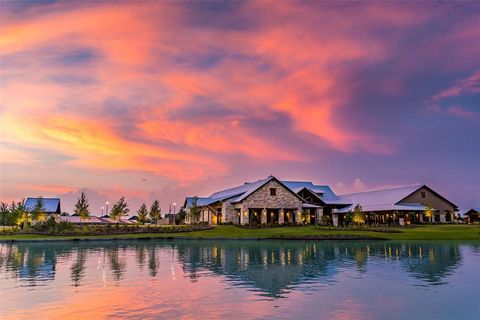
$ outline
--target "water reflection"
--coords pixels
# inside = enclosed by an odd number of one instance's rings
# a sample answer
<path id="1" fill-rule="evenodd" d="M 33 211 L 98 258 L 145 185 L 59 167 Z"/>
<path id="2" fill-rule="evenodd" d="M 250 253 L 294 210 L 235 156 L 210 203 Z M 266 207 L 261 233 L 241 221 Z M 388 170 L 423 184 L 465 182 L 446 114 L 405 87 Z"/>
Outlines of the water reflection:
<path id="1" fill-rule="evenodd" d="M 384 273 L 385 266 L 392 265 L 399 266 L 412 278 L 420 280 L 425 285 L 443 285 L 448 283 L 447 277 L 462 263 L 462 255 L 457 244 L 450 242 L 441 243 L 381 242 L 315 242 L 231 241 L 164 241 L 105 242 L 63 243 L 40 244 L 34 243 L 0 244 L 0 270 L 7 275 L 18 280 L 21 285 L 31 286 L 46 285 L 55 279 L 57 260 L 70 262 L 70 277 L 72 286 L 81 286 L 86 273 L 88 259 L 98 259 L 100 264 L 117 284 L 122 281 L 128 268 L 148 269 L 149 276 L 156 277 L 161 263 L 160 256 L 165 255 L 172 259 L 181 266 L 186 276 L 194 282 L 203 276 L 221 276 L 234 283 L 251 289 L 262 295 L 277 298 L 306 283 L 335 284 L 337 273 L 354 268 L 361 276 L 370 269 Z M 136 265 L 128 265 L 127 259 L 130 253 L 134 256 Z M 478 251 L 478 245 L 471 248 Z"/>

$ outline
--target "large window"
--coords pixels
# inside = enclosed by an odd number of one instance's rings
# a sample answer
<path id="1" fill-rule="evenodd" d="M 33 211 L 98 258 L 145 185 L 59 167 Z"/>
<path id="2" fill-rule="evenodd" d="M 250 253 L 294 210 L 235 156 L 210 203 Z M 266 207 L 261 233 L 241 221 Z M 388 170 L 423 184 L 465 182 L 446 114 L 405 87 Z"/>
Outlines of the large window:
<path id="1" fill-rule="evenodd" d="M 426 194 L 423 190 L 421 193 L 421 196 L 422 198 L 426 198 Z"/>

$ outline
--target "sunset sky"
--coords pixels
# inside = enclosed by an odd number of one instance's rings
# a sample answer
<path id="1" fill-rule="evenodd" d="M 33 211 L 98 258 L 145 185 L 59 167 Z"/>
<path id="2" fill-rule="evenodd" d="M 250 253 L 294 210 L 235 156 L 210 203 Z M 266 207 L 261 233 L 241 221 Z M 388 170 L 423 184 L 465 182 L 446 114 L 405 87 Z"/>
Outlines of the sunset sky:
<path id="1" fill-rule="evenodd" d="M 149 205 L 154 198 L 160 199 L 164 213 L 172 202 L 181 204 L 186 195 L 208 195 L 217 190 L 273 174 L 281 179 L 309 180 L 330 186 L 338 193 L 420 183 L 428 184 L 462 208 L 480 205 L 480 2 L 443 3 L 261 2 L 140 2 L 50 1 L 40 2 L 2 1 L 0 21 L 0 121 L 1 201 L 9 201 L 30 196 L 62 196 L 62 210 L 70 211 L 79 191 L 85 189 L 90 198 L 92 212 L 97 215 L 104 201 L 114 202 L 124 194 L 135 212 L 143 200 Z"/>

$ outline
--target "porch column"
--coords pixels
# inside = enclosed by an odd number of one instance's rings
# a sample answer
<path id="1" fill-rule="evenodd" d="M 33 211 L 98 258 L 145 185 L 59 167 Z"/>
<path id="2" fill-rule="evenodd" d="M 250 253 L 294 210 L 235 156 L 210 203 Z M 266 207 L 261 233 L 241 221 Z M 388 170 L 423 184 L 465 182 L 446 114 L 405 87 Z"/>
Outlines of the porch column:
<path id="1" fill-rule="evenodd" d="M 444 212 L 442 213 L 440 213 L 440 222 L 442 223 L 446 223 L 446 213 Z"/>
<path id="2" fill-rule="evenodd" d="M 419 222 L 423 223 L 423 217 L 424 213 L 422 212 L 418 214 L 419 218 Z"/>
<path id="3" fill-rule="evenodd" d="M 239 210 L 240 209 L 239 215 L 240 213 L 240 225 L 246 224 L 245 223 L 244 214 L 244 210 L 243 206 L 240 206 Z"/>
<path id="4" fill-rule="evenodd" d="M 261 222 L 262 224 L 266 224 L 267 222 L 267 211 L 265 207 L 263 210 L 262 208 L 261 215 Z"/>
<path id="5" fill-rule="evenodd" d="M 315 224 L 322 224 L 323 211 L 323 207 L 319 208 L 317 208 L 316 211 L 315 220 L 316 218 Z"/>
<path id="6" fill-rule="evenodd" d="M 332 223 L 334 227 L 338 227 L 338 220 L 339 218 L 338 213 L 332 213 Z"/>
<path id="7" fill-rule="evenodd" d="M 227 222 L 226 215 L 226 204 L 225 201 L 222 205 L 221 212 L 221 219 L 222 223 L 223 223 Z"/>
<path id="8" fill-rule="evenodd" d="M 247 208 L 243 208 L 243 213 L 242 211 L 243 218 L 244 220 L 243 219 L 243 224 L 248 224 L 249 222 L 249 209 Z"/>
<path id="9" fill-rule="evenodd" d="M 299 207 L 296 212 L 296 219 L 295 217 L 296 224 L 302 224 L 302 209 L 303 208 Z"/>
<path id="10" fill-rule="evenodd" d="M 279 218 L 278 216 L 279 222 L 279 224 L 284 224 L 284 209 L 282 209 L 284 208 L 280 209 L 279 214 Z"/>

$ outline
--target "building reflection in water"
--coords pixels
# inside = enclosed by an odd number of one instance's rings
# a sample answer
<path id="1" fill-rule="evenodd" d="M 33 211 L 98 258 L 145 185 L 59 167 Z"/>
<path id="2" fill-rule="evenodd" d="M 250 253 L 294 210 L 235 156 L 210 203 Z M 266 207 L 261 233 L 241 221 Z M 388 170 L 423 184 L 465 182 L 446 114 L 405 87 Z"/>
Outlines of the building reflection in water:
<path id="1" fill-rule="evenodd" d="M 121 282 L 128 268 L 148 269 L 149 276 L 156 277 L 161 263 L 162 252 L 166 254 L 173 250 L 176 261 L 192 281 L 196 281 L 203 276 L 221 276 L 262 295 L 277 298 L 296 288 L 309 283 L 328 285 L 335 283 L 337 273 L 352 269 L 362 274 L 371 268 L 378 268 L 378 272 L 385 272 L 385 266 L 398 263 L 406 273 L 428 285 L 441 285 L 445 283 L 445 278 L 457 268 L 462 260 L 458 244 L 450 242 L 441 243 L 419 242 L 335 242 L 257 241 L 175 241 L 159 240 L 161 241 L 99 242 L 38 244 L 34 243 L 0 244 L 0 269 L 3 274 L 16 279 L 29 286 L 45 285 L 55 279 L 57 260 L 61 259 L 70 263 L 70 277 L 73 286 L 81 286 L 89 259 L 100 259 L 99 265 L 107 270 L 116 282 Z M 135 265 L 127 264 L 127 254 L 133 254 Z"/>

